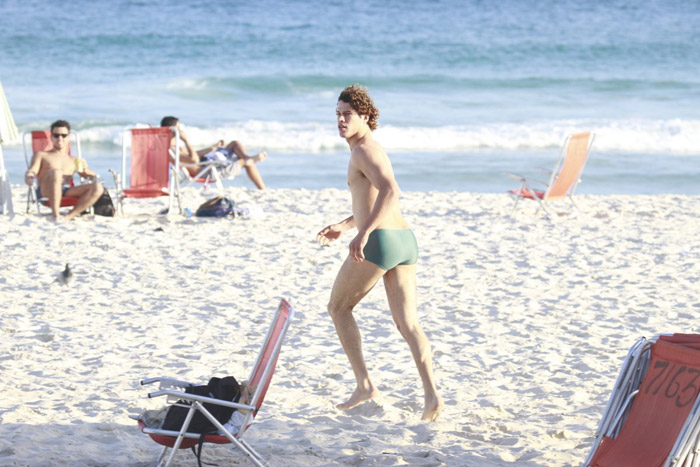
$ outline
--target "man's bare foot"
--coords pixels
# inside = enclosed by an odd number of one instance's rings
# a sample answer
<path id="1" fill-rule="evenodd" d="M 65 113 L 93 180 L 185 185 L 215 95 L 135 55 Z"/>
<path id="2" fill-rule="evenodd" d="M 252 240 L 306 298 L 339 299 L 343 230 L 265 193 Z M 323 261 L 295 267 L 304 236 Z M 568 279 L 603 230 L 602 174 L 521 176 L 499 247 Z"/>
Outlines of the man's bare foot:
<path id="1" fill-rule="evenodd" d="M 421 420 L 426 421 L 433 422 L 438 420 L 444 407 L 444 404 L 442 400 L 439 396 L 435 396 L 435 397 L 425 401 L 425 406 L 423 415 Z"/>
<path id="2" fill-rule="evenodd" d="M 264 151 L 250 157 L 245 160 L 245 166 L 250 166 L 257 163 L 264 161 L 267 157 L 267 153 Z"/>
<path id="3" fill-rule="evenodd" d="M 373 388 L 366 390 L 356 388 L 352 395 L 346 402 L 336 405 L 336 409 L 337 408 L 341 410 L 346 410 L 354 407 L 364 402 L 375 398 L 379 396 L 379 391 Z"/>
<path id="4" fill-rule="evenodd" d="M 74 209 L 72 210 L 61 219 L 64 221 L 70 221 L 79 216 L 82 211 L 75 211 Z"/>

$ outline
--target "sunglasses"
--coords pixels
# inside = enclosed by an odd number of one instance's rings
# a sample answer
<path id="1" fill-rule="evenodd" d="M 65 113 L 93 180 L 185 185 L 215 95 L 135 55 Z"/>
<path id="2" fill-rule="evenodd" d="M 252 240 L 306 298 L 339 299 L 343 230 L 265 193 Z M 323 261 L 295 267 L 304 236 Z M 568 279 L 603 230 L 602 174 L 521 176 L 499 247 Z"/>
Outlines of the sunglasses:
<path id="1" fill-rule="evenodd" d="M 60 138 L 68 138 L 69 136 L 69 134 L 57 133 L 52 133 L 52 136 L 57 139 Z"/>

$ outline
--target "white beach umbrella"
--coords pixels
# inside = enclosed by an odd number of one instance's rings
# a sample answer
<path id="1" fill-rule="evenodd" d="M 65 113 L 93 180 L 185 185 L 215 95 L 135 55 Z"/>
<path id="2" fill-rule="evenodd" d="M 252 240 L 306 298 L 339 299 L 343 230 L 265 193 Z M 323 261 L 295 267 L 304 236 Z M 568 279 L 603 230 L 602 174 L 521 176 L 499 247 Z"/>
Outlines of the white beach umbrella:
<path id="1" fill-rule="evenodd" d="M 7 175 L 2 149 L 2 145 L 14 142 L 19 139 L 18 131 L 13 119 L 1 82 L 0 84 L 0 213 L 5 213 L 14 214 L 13 208 L 10 184 Z"/>

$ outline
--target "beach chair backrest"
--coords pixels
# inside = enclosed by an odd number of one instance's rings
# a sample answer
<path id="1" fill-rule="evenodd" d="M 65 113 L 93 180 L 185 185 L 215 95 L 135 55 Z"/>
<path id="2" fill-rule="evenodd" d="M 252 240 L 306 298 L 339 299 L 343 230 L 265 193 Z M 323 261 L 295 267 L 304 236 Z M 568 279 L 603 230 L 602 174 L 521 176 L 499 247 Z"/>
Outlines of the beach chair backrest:
<path id="1" fill-rule="evenodd" d="M 260 408 L 272 378 L 280 351 L 281 346 L 289 325 L 290 321 L 293 316 L 293 308 L 287 300 L 282 300 L 276 312 L 266 337 L 255 364 L 251 372 L 248 382 L 255 390 L 250 402 L 256 409 L 253 415 L 255 415 Z"/>
<path id="2" fill-rule="evenodd" d="M 568 144 L 566 144 L 565 153 L 560 169 L 553 183 L 551 183 L 544 197 L 547 201 L 562 199 L 574 188 L 578 181 L 585 164 L 589 152 L 591 132 L 572 134 L 568 140 Z"/>
<path id="3" fill-rule="evenodd" d="M 165 127 L 137 129 L 130 130 L 131 136 L 130 188 L 138 190 L 167 191 L 170 177 L 169 168 L 169 151 L 172 135 L 170 129 Z"/>
<path id="4" fill-rule="evenodd" d="M 31 131 L 32 143 L 32 149 L 33 153 L 40 151 L 50 151 L 53 147 L 53 143 L 51 139 L 51 130 L 43 130 L 41 131 Z M 71 138 L 76 140 L 77 134 L 73 131 L 71 131 Z M 69 139 L 68 146 L 68 152 L 70 155 L 71 149 L 70 144 L 72 143 Z"/>
<path id="5" fill-rule="evenodd" d="M 679 434 L 696 402 L 700 388 L 698 381 L 700 374 L 700 335 L 677 334 L 672 336 L 660 336 L 657 342 L 651 346 L 651 359 L 648 364 L 648 368 L 628 415 L 617 437 L 613 439 L 606 437 L 595 452 L 590 465 L 663 465 L 670 453 Z"/>

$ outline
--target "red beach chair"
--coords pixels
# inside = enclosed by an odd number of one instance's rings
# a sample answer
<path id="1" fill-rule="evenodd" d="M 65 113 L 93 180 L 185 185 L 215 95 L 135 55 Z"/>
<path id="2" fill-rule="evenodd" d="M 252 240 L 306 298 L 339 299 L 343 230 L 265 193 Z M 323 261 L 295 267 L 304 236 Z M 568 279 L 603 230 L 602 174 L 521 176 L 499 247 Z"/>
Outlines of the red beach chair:
<path id="1" fill-rule="evenodd" d="M 294 313 L 293 308 L 287 300 L 282 300 L 278 307 L 248 380 L 249 386 L 255 390 L 248 404 L 244 404 L 190 394 L 175 388 L 186 388 L 195 384 L 171 378 L 160 377 L 143 380 L 142 385 L 160 382 L 159 390 L 148 394 L 149 398 L 166 396 L 169 403 L 185 400 L 191 402 L 188 416 L 180 432 L 164 430 L 147 426 L 143 420 L 138 420 L 141 431 L 147 434 L 157 443 L 164 447 L 157 461 L 157 465 L 169 466 L 178 450 L 193 447 L 199 443 L 201 434 L 186 432 L 195 411 L 199 411 L 217 427 L 220 434 L 204 435 L 203 443 L 232 444 L 239 449 L 257 466 L 264 466 L 264 460 L 243 437 L 261 407 L 272 378 L 283 341 Z M 204 407 L 204 403 L 235 408 L 244 415 L 241 427 L 236 433 L 229 433 L 219 421 Z M 163 461 L 169 447 L 173 449 L 163 465 Z"/>
<path id="2" fill-rule="evenodd" d="M 135 129 L 126 130 L 123 135 L 122 142 L 122 171 L 120 175 L 113 172 L 117 189 L 117 202 L 120 210 L 123 214 L 123 199 L 128 198 L 151 198 L 163 196 L 169 196 L 168 212 L 172 212 L 173 197 L 177 196 L 178 206 L 181 214 L 181 206 L 178 177 L 175 175 L 171 176 L 169 151 L 174 131 L 176 141 L 179 141 L 179 133 L 175 127 L 159 127 L 157 128 Z M 126 159 L 130 153 L 129 189 L 124 187 L 126 176 Z M 179 171 L 179 153 L 174 162 L 175 172 Z M 176 154 L 179 151 L 176 144 Z M 130 151 L 126 150 L 130 144 Z"/>
<path id="3" fill-rule="evenodd" d="M 697 466 L 700 462 L 700 397 L 700 335 L 675 334 L 671 336 L 661 336 L 647 340 L 643 338 L 637 341 L 628 354 L 598 428 L 592 450 L 585 462 L 585 467 L 626 467 Z"/>
<path id="4" fill-rule="evenodd" d="M 23 146 L 26 165 L 29 169 L 32 155 L 39 151 L 50 151 L 53 147 L 51 140 L 51 133 L 48 129 L 44 131 L 37 131 L 25 132 L 23 135 Z M 34 186 L 28 188 L 27 211 L 28 214 L 31 204 L 35 204 L 37 208 L 37 212 L 40 213 L 40 206 L 48 206 L 48 198 L 39 196 L 38 184 L 36 180 Z M 70 135 L 72 140 L 77 148 L 77 157 L 82 159 L 80 141 L 79 136 L 77 132 L 71 130 Z M 60 207 L 73 207 L 77 202 L 79 198 L 62 196 L 60 204 Z M 31 152 L 26 141 L 31 137 Z M 74 186 L 74 181 L 71 177 L 71 186 Z M 68 148 L 70 155 L 70 140 Z"/>
<path id="5" fill-rule="evenodd" d="M 591 132 L 572 134 L 567 137 L 563 145 L 558 159 L 548 183 L 515 174 L 507 173 L 512 178 L 519 179 L 521 184 L 520 189 L 508 191 L 516 197 L 513 212 L 514 212 L 520 200 L 524 198 L 538 201 L 540 208 L 547 212 L 545 204 L 549 202 L 568 198 L 577 210 L 578 208 L 573 197 L 589 154 L 595 135 Z M 530 185 L 534 183 L 545 187 L 543 191 L 533 189 Z"/>

